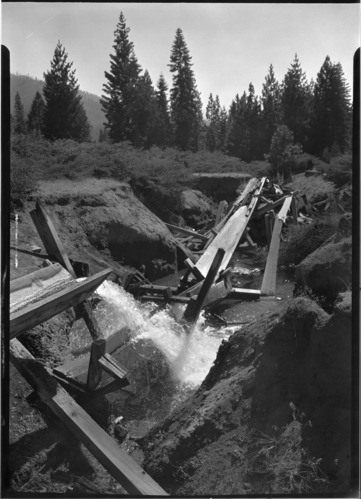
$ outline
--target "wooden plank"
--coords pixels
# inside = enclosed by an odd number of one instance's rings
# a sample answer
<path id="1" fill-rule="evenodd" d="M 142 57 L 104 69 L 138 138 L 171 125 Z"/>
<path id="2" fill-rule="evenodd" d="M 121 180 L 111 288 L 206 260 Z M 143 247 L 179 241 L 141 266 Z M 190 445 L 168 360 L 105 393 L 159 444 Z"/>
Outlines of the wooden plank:
<path id="1" fill-rule="evenodd" d="M 14 338 L 24 332 L 49 319 L 67 309 L 84 301 L 107 277 L 112 272 L 109 268 L 79 283 L 75 282 L 70 288 L 66 288 L 52 295 L 38 301 L 33 304 L 29 304 L 20 310 L 10 314 L 10 339 Z"/>
<path id="2" fill-rule="evenodd" d="M 223 248 L 219 248 L 214 258 L 207 275 L 195 301 L 191 300 L 186 309 L 184 313 L 183 318 L 189 322 L 195 323 L 198 319 L 205 300 L 210 289 L 219 271 L 223 259 L 226 252 Z"/>
<path id="3" fill-rule="evenodd" d="M 256 299 L 260 297 L 261 295 L 261 290 L 256 290 L 244 288 L 233 288 L 229 296 L 229 298 L 234 299 L 232 298 L 238 299 L 242 299 L 247 297 Z"/>
<path id="4" fill-rule="evenodd" d="M 298 219 L 297 215 L 298 211 L 297 201 L 295 196 L 292 196 L 291 206 L 291 210 L 292 214 L 293 223 L 297 225 L 298 223 Z"/>
<path id="5" fill-rule="evenodd" d="M 268 203 L 260 206 L 255 210 L 254 215 L 255 218 L 258 218 L 262 216 L 268 212 L 268 211 L 273 210 L 283 204 L 286 198 L 286 196 L 284 196 L 271 203 Z"/>
<path id="6" fill-rule="evenodd" d="M 69 272 L 57 263 L 58 264 L 48 266 L 14 280 L 10 281 L 10 312 L 14 312 L 19 309 L 24 308 L 27 304 L 32 303 L 63 289 L 67 286 L 71 286 L 73 282 L 73 279 Z"/>
<path id="7" fill-rule="evenodd" d="M 225 216 L 228 208 L 228 205 L 227 201 L 224 200 L 219 203 L 214 226 L 217 226 Z"/>
<path id="8" fill-rule="evenodd" d="M 184 263 L 185 263 L 186 267 L 191 271 L 195 278 L 199 280 L 203 280 L 204 278 L 203 274 L 200 272 L 198 268 L 191 260 L 187 259 Z"/>
<path id="9" fill-rule="evenodd" d="M 163 296 L 159 295 L 144 295 L 140 296 L 140 301 L 151 301 L 158 302 L 171 303 L 175 303 L 188 304 L 190 297 L 183 296 L 179 296 L 175 295 L 171 297 L 167 298 Z"/>
<path id="10" fill-rule="evenodd" d="M 109 374 L 116 379 L 123 381 L 126 377 L 128 372 L 125 367 L 118 362 L 109 354 L 105 353 L 103 356 L 98 359 L 98 361 L 102 368 Z"/>
<path id="11" fill-rule="evenodd" d="M 273 229 L 272 236 L 263 279 L 261 287 L 261 295 L 274 296 L 276 289 L 276 283 L 277 265 L 280 243 L 282 228 L 291 204 L 292 196 L 288 196 L 285 200 L 280 212 L 276 215 Z"/>
<path id="12" fill-rule="evenodd" d="M 36 209 L 30 213 L 37 229 L 40 237 L 48 254 L 54 256 L 69 272 L 74 277 L 76 277 L 75 272 L 65 251 L 58 235 L 52 221 L 39 200 L 36 202 Z M 83 318 L 94 340 L 102 338 L 102 333 L 92 312 L 90 304 L 83 298 L 72 305 L 77 305 L 76 310 Z M 96 358 L 91 358 L 89 364 L 90 371 L 89 376 L 89 386 L 95 387 L 95 380 L 100 381 L 102 372 Z M 95 348 L 92 353 L 96 355 L 97 349 Z M 107 269 L 108 274 L 112 272 L 112 269 Z"/>
<path id="13" fill-rule="evenodd" d="M 235 212 L 223 227 L 204 253 L 195 265 L 195 266 L 203 276 L 207 275 L 213 260 L 219 248 L 224 248 L 226 252 L 221 264 L 220 271 L 224 270 L 228 265 L 231 258 L 246 228 L 258 201 L 258 196 L 261 192 L 265 181 L 264 177 L 261 182 L 257 184 L 258 188 L 254 193 L 251 201 L 248 206 L 242 206 Z"/>
<path id="14" fill-rule="evenodd" d="M 229 296 L 232 291 L 232 286 L 229 278 L 221 281 L 217 283 L 212 285 L 204 301 L 202 308 L 209 308 L 220 302 Z"/>
<path id="15" fill-rule="evenodd" d="M 67 362 L 61 366 L 54 368 L 54 372 L 60 376 L 73 379 L 84 384 L 86 381 L 90 358 L 90 352 L 86 353 L 86 354 Z M 105 353 L 111 354 L 127 343 L 131 336 L 130 328 L 125 327 L 120 330 L 105 338 Z"/>
<path id="16" fill-rule="evenodd" d="M 10 343 L 10 359 L 13 364 L 28 382 L 38 393 L 40 397 L 73 434 L 77 439 L 85 445 L 108 471 L 125 489 L 129 494 L 138 495 L 159 495 L 163 496 L 167 494 L 128 454 L 121 450 L 119 446 L 74 400 L 51 375 L 48 369 L 37 361 L 34 358 L 18 340 L 14 339 Z"/>
<path id="17" fill-rule="evenodd" d="M 181 233 L 204 241 L 208 241 L 208 237 L 202 234 L 200 234 L 194 231 L 180 227 L 172 225 L 173 224 L 166 223 L 165 225 L 170 229 L 173 231 L 177 231 Z"/>
<path id="18" fill-rule="evenodd" d="M 99 383 L 100 383 L 102 375 L 102 367 L 99 362 L 101 358 L 105 353 L 106 342 L 104 338 L 98 338 L 92 342 L 88 369 L 87 380 L 87 389 L 93 392 Z"/>
<path id="19" fill-rule="evenodd" d="M 59 263 L 63 265 L 74 278 L 77 278 L 67 255 L 56 231 L 52 221 L 39 200 L 36 201 L 36 209 L 30 212 L 30 214 L 48 255 L 53 256 Z"/>

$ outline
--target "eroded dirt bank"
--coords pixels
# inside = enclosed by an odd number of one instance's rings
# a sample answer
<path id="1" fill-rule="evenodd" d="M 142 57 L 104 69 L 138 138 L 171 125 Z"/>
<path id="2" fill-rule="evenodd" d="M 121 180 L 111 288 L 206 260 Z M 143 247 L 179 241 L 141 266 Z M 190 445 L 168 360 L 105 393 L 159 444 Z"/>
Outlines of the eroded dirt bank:
<path id="1" fill-rule="evenodd" d="M 278 307 L 237 332 L 221 346 L 215 364 L 198 390 L 173 413 L 162 412 L 166 419 L 143 438 L 129 439 L 123 446 L 136 441 L 139 463 L 172 495 L 209 495 L 322 492 L 349 493 L 351 461 L 351 298 L 349 292 L 340 296 L 331 313 L 327 313 L 313 301 L 303 298 L 288 301 L 287 305 Z M 176 262 L 174 239 L 164 224 L 140 204 L 126 184 L 95 180 L 85 187 L 72 182 L 43 186 L 40 197 L 52 218 L 70 258 L 89 263 L 91 275 L 110 264 L 123 276 L 145 263 L 147 277 L 152 279 L 170 271 Z M 76 489 L 75 476 L 85 476 L 105 492 L 119 494 L 125 493 L 82 445 L 74 445 L 74 439 L 47 409 L 38 405 L 29 387 L 12 367 L 10 373 L 10 458 L 12 491 L 73 493 Z M 136 395 L 82 402 L 93 418 L 110 433 L 115 432 L 110 418 L 119 413 L 134 421 L 138 419 L 145 429 L 154 425 L 158 401 L 164 399 L 169 409 L 173 394 L 168 365 L 149 340 L 141 349 L 128 355 L 131 367 L 140 374 L 135 385 Z M 77 321 L 71 313 L 66 313 L 37 328 L 30 341 L 35 354 L 52 367 L 71 355 L 69 335 Z M 35 199 L 19 217 L 18 248 L 41 244 L 28 212 L 35 205 Z M 11 278 L 34 271 L 41 265 L 41 258 L 18 252 L 18 267 L 14 268 L 14 255 L 12 251 Z M 13 220 L 11 244 L 15 245 Z"/>
<path id="2" fill-rule="evenodd" d="M 145 468 L 171 494 L 202 495 L 326 492 L 348 493 L 350 489 L 351 446 L 351 302 L 350 292 L 340 297 L 333 314 L 329 315 L 316 304 L 308 299 L 300 298 L 291 301 L 281 310 L 262 317 L 257 321 L 232 335 L 230 339 L 222 344 L 213 367 L 197 392 L 143 440 L 142 446 L 146 453 Z"/>

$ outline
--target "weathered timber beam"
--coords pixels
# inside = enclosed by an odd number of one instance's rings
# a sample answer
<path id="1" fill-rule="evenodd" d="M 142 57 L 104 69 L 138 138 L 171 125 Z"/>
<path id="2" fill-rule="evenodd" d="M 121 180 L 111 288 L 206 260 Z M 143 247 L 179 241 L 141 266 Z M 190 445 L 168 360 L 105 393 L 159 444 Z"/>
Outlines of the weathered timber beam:
<path id="1" fill-rule="evenodd" d="M 275 296 L 276 286 L 277 265 L 280 243 L 282 228 L 291 204 L 292 196 L 288 196 L 285 200 L 280 212 L 276 215 L 273 229 L 272 236 L 263 279 L 261 287 L 261 294 L 268 296 Z"/>
<path id="2" fill-rule="evenodd" d="M 242 299 L 247 298 L 258 299 L 261 295 L 261 290 L 256 290 L 244 288 L 233 288 L 229 296 L 229 298 L 234 299 Z"/>
<path id="3" fill-rule="evenodd" d="M 36 209 L 30 212 L 30 214 L 45 248 L 48 254 L 54 256 L 58 262 L 64 266 L 73 277 L 77 277 L 51 219 L 38 199 L 36 205 Z M 76 306 L 75 309 L 83 318 L 94 340 L 102 338 L 102 333 L 92 312 L 90 304 L 85 301 L 86 297 L 72 304 Z M 89 382 L 94 388 L 94 382 L 101 379 L 101 369 L 96 359 L 91 359 L 89 365 L 90 370 L 95 371 L 89 374 Z M 108 275 L 112 272 L 107 269 Z M 94 354 L 98 351 L 95 347 Z"/>
<path id="4" fill-rule="evenodd" d="M 128 454 L 120 449 L 118 444 L 82 409 L 66 391 L 51 375 L 48 369 L 37 361 L 17 339 L 10 341 L 10 360 L 16 368 L 34 389 L 38 392 L 39 396 L 80 442 L 84 444 L 97 459 L 129 494 L 138 495 L 168 495 Z"/>
<path id="5" fill-rule="evenodd" d="M 14 309 L 14 307 L 18 308 L 36 299 L 36 298 L 46 294 L 47 290 L 50 292 L 60 285 L 68 285 L 73 278 L 70 273 L 58 263 L 40 269 L 26 275 L 10 281 L 10 310 Z"/>
<path id="6" fill-rule="evenodd" d="M 199 259 L 195 265 L 203 277 L 207 275 L 218 248 L 225 248 L 225 256 L 222 261 L 220 271 L 226 268 L 246 228 L 256 206 L 258 202 L 258 196 L 262 191 L 266 178 L 264 177 L 261 181 L 257 181 L 258 188 L 252 192 L 252 198 L 248 205 L 239 207 L 227 221 L 218 234 L 213 240 L 204 253 Z"/>
<path id="7" fill-rule="evenodd" d="M 57 233 L 52 221 L 39 200 L 36 203 L 36 209 L 30 212 L 31 217 L 46 250 L 48 255 L 52 256 L 67 269 L 70 274 L 75 278 L 76 278 L 74 270 L 64 249 L 60 239 Z"/>
<path id="8" fill-rule="evenodd" d="M 54 368 L 54 373 L 65 378 L 73 379 L 80 383 L 85 384 L 87 380 L 88 369 L 90 360 L 90 354 L 88 351 L 86 354 L 69 361 L 62 365 Z M 105 347 L 104 352 L 108 354 L 112 354 L 128 342 L 131 336 L 130 330 L 127 326 L 105 338 Z"/>
<path id="9" fill-rule="evenodd" d="M 204 278 L 203 274 L 199 270 L 197 266 L 189 259 L 188 259 L 184 262 L 186 266 L 190 271 L 191 271 L 195 278 L 199 280 L 203 280 Z"/>
<path id="10" fill-rule="evenodd" d="M 84 301 L 91 293 L 95 291 L 106 278 L 112 270 L 108 269 L 101 272 L 81 282 L 73 284 L 70 288 L 66 288 L 34 303 L 26 305 L 23 309 L 10 314 L 10 337 L 11 339 L 49 319 L 67 309 Z"/>
<path id="11" fill-rule="evenodd" d="M 210 289 L 219 271 L 223 259 L 225 254 L 225 250 L 223 248 L 219 248 L 214 258 L 207 275 L 201 288 L 196 299 L 188 304 L 187 308 L 184 313 L 183 318 L 189 322 L 195 323 L 198 319 L 205 300 Z"/>
<path id="12" fill-rule="evenodd" d="M 104 355 L 98 359 L 98 361 L 104 370 L 109 374 L 115 379 L 117 379 L 121 381 L 125 381 L 128 371 L 120 363 L 113 358 L 110 354 L 104 353 Z"/>
<path id="13" fill-rule="evenodd" d="M 264 215 L 271 210 L 273 210 L 283 204 L 286 198 L 286 196 L 284 196 L 274 202 L 265 204 L 262 205 L 257 208 L 254 213 L 254 218 L 258 218 Z"/>
<path id="14" fill-rule="evenodd" d="M 173 231 L 177 231 L 184 234 L 204 241 L 208 241 L 208 237 L 202 234 L 197 233 L 197 232 L 170 224 L 166 223 L 166 226 Z"/>

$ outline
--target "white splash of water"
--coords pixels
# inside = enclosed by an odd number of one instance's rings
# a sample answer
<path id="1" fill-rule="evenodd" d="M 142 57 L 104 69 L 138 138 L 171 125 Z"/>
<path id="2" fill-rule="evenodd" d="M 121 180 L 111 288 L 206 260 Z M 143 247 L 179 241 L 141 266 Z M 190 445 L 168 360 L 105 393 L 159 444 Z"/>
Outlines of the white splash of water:
<path id="1" fill-rule="evenodd" d="M 137 302 L 132 296 L 116 284 L 111 282 L 105 281 L 96 291 L 106 302 L 100 321 L 103 330 L 110 334 L 121 327 L 128 326 L 131 331 L 133 342 L 142 339 L 150 339 L 154 344 L 165 356 L 169 364 L 171 372 L 175 380 L 193 387 L 198 386 L 208 373 L 216 357 L 218 349 L 222 340 L 229 337 L 231 331 L 227 329 L 217 329 L 204 325 L 204 318 L 202 314 L 196 325 L 188 329 L 176 322 L 167 309 L 156 311 L 154 304 Z"/>

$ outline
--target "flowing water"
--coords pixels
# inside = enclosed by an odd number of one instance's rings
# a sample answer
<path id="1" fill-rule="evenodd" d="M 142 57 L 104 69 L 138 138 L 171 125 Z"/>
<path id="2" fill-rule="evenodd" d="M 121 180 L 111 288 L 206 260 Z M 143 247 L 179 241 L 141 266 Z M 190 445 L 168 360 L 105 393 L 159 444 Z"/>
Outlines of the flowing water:
<path id="1" fill-rule="evenodd" d="M 114 354 L 115 358 L 128 369 L 135 394 L 133 399 L 124 399 L 124 393 L 118 391 L 107 396 L 112 406 L 111 411 L 115 418 L 122 415 L 130 426 L 139 430 L 139 424 L 146 428 L 163 418 L 174 408 L 180 405 L 205 379 L 215 360 L 221 342 L 228 339 L 233 332 L 241 328 L 243 324 L 254 321 L 261 314 L 273 309 L 292 295 L 293 285 L 281 272 L 278 276 L 277 293 L 280 299 L 262 300 L 250 302 L 222 302 L 217 313 L 220 318 L 235 325 L 227 326 L 221 321 L 210 323 L 202 313 L 196 324 L 192 327 L 182 325 L 175 320 L 170 305 L 160 310 L 153 302 L 141 303 L 114 282 L 106 281 L 98 288 L 95 294 L 101 299 L 95 309 L 95 315 L 105 338 L 126 326 L 130 337 L 124 349 Z M 251 287 L 259 289 L 263 273 L 249 264 L 235 260 L 233 267 L 233 274 L 241 287 Z M 82 321 L 77 321 L 78 325 L 72 329 L 70 341 L 75 356 L 89 349 L 90 343 L 89 333 Z"/>
<path id="2" fill-rule="evenodd" d="M 99 312 L 99 323 L 106 336 L 115 331 L 121 324 L 129 327 L 132 337 L 131 341 L 135 343 L 141 340 L 151 340 L 156 348 L 163 353 L 169 364 L 171 374 L 175 380 L 192 387 L 198 386 L 202 382 L 212 365 L 222 340 L 227 339 L 234 329 L 230 328 L 217 328 L 205 324 L 204 316 L 202 314 L 196 325 L 189 328 L 178 323 L 172 316 L 170 307 L 157 311 L 156 306 L 150 303 L 141 303 L 135 300 L 130 294 L 113 282 L 105 281 L 97 290 L 97 294 L 103 298 L 104 303 Z"/>

